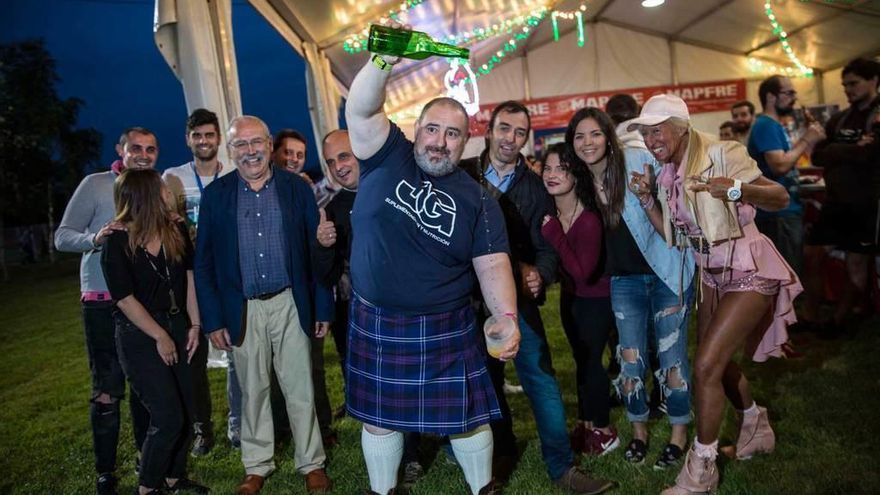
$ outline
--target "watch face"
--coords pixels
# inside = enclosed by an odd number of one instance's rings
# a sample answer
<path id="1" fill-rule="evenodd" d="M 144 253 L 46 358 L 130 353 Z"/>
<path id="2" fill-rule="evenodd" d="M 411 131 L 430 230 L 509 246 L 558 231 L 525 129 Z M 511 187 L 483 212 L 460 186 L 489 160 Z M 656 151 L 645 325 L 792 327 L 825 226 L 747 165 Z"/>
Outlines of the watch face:
<path id="1" fill-rule="evenodd" d="M 727 190 L 727 196 L 730 201 L 738 201 L 741 197 L 742 193 L 741 189 L 732 187 Z"/>

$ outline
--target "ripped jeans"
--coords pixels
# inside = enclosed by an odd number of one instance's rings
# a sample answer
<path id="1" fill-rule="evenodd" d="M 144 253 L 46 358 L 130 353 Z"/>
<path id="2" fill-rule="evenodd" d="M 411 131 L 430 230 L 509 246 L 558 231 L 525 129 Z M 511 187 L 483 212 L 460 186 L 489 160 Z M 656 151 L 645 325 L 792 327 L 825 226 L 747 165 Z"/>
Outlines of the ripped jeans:
<path id="1" fill-rule="evenodd" d="M 649 410 L 644 382 L 645 378 L 649 335 L 655 339 L 653 348 L 658 349 L 660 368 L 655 373 L 666 401 L 669 424 L 687 424 L 691 421 L 690 388 L 690 367 L 687 354 L 688 318 L 693 297 L 693 283 L 684 294 L 680 303 L 677 295 L 666 286 L 660 278 L 653 275 L 640 275 L 613 276 L 611 280 L 611 299 L 619 336 L 619 345 L 616 353 L 622 371 L 614 383 L 618 395 L 623 398 L 627 411 L 627 417 L 630 422 L 648 422 Z M 668 385 L 667 374 L 676 370 L 681 381 L 675 388 Z M 625 350 L 636 350 L 635 361 L 625 359 Z"/>

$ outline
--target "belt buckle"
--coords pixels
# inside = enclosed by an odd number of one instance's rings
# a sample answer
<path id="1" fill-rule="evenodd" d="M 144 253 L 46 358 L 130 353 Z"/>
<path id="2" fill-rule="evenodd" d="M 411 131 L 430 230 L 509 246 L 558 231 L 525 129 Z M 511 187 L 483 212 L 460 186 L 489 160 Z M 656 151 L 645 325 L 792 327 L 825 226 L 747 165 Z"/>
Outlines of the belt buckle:
<path id="1" fill-rule="evenodd" d="M 702 254 L 709 255 L 709 244 L 707 240 L 703 237 L 691 236 L 687 236 L 693 249 Z"/>

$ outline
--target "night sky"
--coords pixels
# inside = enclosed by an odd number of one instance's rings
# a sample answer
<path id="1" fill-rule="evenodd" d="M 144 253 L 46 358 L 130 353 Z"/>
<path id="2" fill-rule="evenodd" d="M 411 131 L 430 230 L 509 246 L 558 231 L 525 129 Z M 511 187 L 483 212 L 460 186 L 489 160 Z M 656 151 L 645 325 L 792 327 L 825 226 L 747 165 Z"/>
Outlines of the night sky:
<path id="1" fill-rule="evenodd" d="M 78 123 L 79 127 L 94 127 L 103 134 L 102 163 L 106 168 L 117 156 L 112 148 L 123 128 L 135 125 L 147 126 L 157 134 L 160 146 L 158 168 L 162 169 L 189 161 L 192 157 L 184 142 L 185 122 L 187 115 L 182 87 L 155 46 L 152 29 L 154 2 L 150 0 L 14 0 L 4 3 L 0 18 L 0 42 L 5 43 L 42 37 L 50 53 L 57 63 L 57 71 L 61 79 L 56 88 L 62 98 L 77 97 L 85 101 Z M 258 116 L 266 121 L 273 133 L 284 126 L 300 130 L 309 139 L 307 170 L 320 170 L 307 107 L 304 61 L 249 4 L 242 0 L 233 0 L 233 32 L 244 113 Z"/>

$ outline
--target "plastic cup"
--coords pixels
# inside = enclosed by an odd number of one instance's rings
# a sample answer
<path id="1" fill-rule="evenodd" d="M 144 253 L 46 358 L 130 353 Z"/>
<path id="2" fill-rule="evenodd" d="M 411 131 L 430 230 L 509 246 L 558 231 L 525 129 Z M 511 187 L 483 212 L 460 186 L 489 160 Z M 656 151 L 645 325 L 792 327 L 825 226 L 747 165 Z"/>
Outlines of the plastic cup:
<path id="1" fill-rule="evenodd" d="M 484 325 L 484 331 L 488 354 L 497 359 L 507 346 L 516 329 L 516 324 L 511 316 L 503 315 L 497 316 L 493 315 L 488 318 Z"/>

